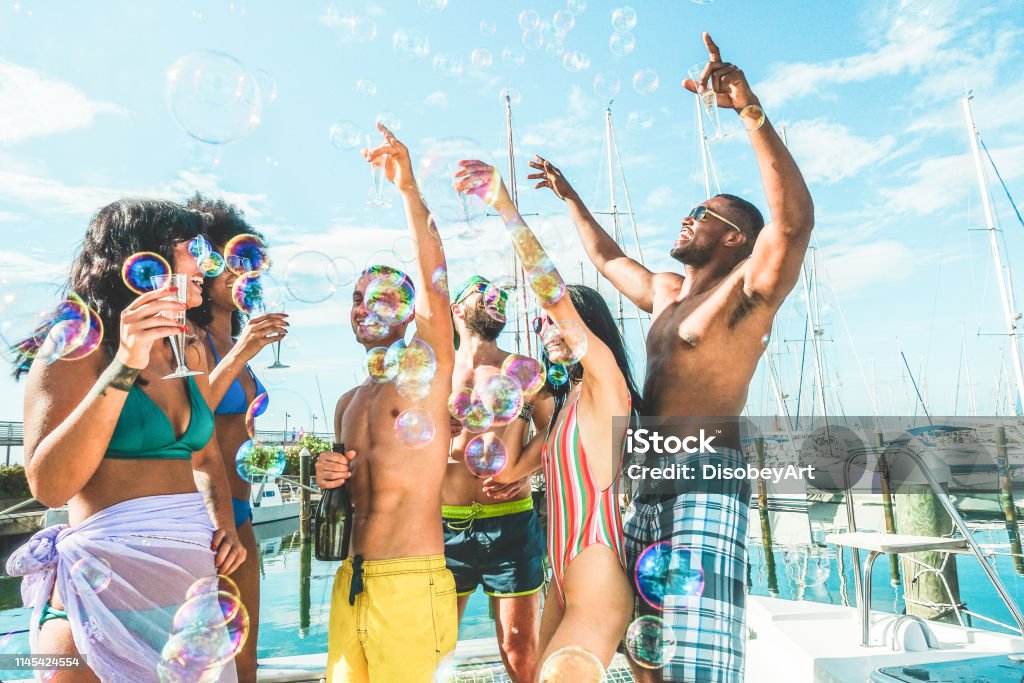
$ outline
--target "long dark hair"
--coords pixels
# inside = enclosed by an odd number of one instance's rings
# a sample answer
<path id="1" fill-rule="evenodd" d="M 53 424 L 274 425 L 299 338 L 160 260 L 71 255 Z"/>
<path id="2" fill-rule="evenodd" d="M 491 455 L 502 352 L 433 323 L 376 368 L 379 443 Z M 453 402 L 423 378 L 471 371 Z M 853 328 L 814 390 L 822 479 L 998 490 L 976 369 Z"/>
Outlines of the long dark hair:
<path id="1" fill-rule="evenodd" d="M 590 334 L 594 335 L 599 339 L 611 350 L 617 365 L 625 380 L 631 399 L 631 414 L 636 415 L 642 414 L 642 397 L 632 373 L 626 347 L 617 325 L 603 297 L 595 289 L 582 285 L 571 284 L 566 287 L 567 293 Z M 554 386 L 549 380 L 545 388 L 554 397 L 555 407 L 549 426 L 549 430 L 556 422 L 559 413 L 574 383 L 581 381 L 583 377 L 583 368 L 579 362 L 566 368 L 570 379 L 560 385 Z M 542 346 L 542 360 L 546 376 L 553 364 L 549 358 L 546 349 Z"/>
<path id="2" fill-rule="evenodd" d="M 119 343 L 120 314 L 138 296 L 124 284 L 121 274 L 123 263 L 133 254 L 145 251 L 157 253 L 173 266 L 175 244 L 192 239 L 203 232 L 206 219 L 203 215 L 171 201 L 139 199 L 121 199 L 101 208 L 92 219 L 78 254 L 73 262 L 64 293 L 75 292 L 91 308 L 98 313 L 103 325 L 102 346 L 113 356 Z M 15 356 L 13 375 L 17 379 L 27 372 L 31 363 L 31 356 L 22 351 Z"/>
<path id="3" fill-rule="evenodd" d="M 242 234 L 254 235 L 266 244 L 263 234 L 254 228 L 245 220 L 243 211 L 221 199 L 211 200 L 197 192 L 187 203 L 187 207 L 211 216 L 206 229 L 206 234 L 214 249 L 222 252 L 226 244 L 233 238 Z M 211 304 L 208 292 L 211 280 L 207 278 L 204 282 L 202 304 L 188 311 L 188 318 L 197 325 L 204 328 L 208 326 L 212 319 Z M 232 317 L 231 332 L 232 336 L 238 336 L 247 321 L 247 316 L 239 310 L 235 310 Z"/>

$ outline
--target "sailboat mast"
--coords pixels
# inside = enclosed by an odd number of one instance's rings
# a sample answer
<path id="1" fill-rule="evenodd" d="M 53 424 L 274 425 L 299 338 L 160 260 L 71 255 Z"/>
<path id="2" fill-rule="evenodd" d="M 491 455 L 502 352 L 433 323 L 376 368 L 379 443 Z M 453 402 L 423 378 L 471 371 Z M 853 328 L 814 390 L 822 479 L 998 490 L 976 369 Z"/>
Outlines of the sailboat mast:
<path id="1" fill-rule="evenodd" d="M 814 361 L 820 414 L 825 421 L 826 431 L 828 430 L 826 399 L 825 394 L 824 372 L 821 355 L 820 338 L 822 331 L 819 325 L 817 300 L 816 302 L 817 290 L 814 281 L 816 275 L 815 262 L 815 248 L 811 247 L 809 251 L 811 266 L 809 270 L 804 263 L 802 280 L 804 289 L 807 314 L 811 329 L 812 356 Z"/>
<path id="2" fill-rule="evenodd" d="M 607 162 L 609 186 L 609 196 L 610 204 L 609 211 L 612 219 L 613 229 L 613 238 L 616 243 L 621 244 L 621 235 L 615 189 L 615 177 L 613 161 L 613 150 L 614 142 L 612 130 L 612 120 L 610 103 L 605 112 L 605 124 L 607 155 Z M 624 315 L 622 295 L 620 291 L 615 289 L 617 321 L 620 334 L 625 334 L 624 327 Z"/>
<path id="3" fill-rule="evenodd" d="M 521 266 L 515 249 L 511 249 L 511 269 L 513 280 L 513 289 L 512 296 L 518 297 L 521 304 L 520 315 L 514 315 L 514 328 L 515 350 L 517 354 L 521 351 L 522 332 L 525 327 L 526 318 L 529 314 L 526 289 L 525 274 Z M 508 186 L 513 203 L 518 210 L 518 195 L 511 107 L 511 96 L 506 92 L 505 99 L 505 115 L 508 163 Z M 526 338 L 527 355 L 532 355 L 532 343 L 528 334 Z"/>
<path id="4" fill-rule="evenodd" d="M 1022 366 L 1020 342 L 1016 327 L 1019 316 L 1016 311 L 1012 289 L 1009 284 L 1010 279 L 1009 266 L 1004 266 L 996 232 L 993 208 L 988 190 L 979 147 L 979 134 L 975 126 L 970 102 L 972 96 L 969 92 L 962 101 L 975 166 L 990 245 L 1008 334 L 1010 338 L 1012 356 L 1010 360 L 1016 379 L 1017 397 L 1018 405 L 1024 405 L 1024 370 Z"/>

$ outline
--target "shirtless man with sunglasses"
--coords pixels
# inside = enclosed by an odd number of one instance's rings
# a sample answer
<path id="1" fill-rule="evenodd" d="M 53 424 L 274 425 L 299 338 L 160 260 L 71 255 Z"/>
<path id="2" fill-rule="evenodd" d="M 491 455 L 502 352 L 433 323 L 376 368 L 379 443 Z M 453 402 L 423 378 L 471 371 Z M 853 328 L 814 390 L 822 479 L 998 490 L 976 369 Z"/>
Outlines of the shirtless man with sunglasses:
<path id="1" fill-rule="evenodd" d="M 714 417 L 733 427 L 745 404 L 749 385 L 777 311 L 797 281 L 813 225 L 813 203 L 798 167 L 761 108 L 742 71 L 721 59 L 719 48 L 705 32 L 709 61 L 698 82 L 688 79 L 682 85 L 692 93 L 714 90 L 718 107 L 737 111 L 757 158 L 771 219 L 767 226 L 754 204 L 727 193 L 711 197 L 684 217 L 669 254 L 683 265 L 683 272 L 652 272 L 626 254 L 600 226 L 559 170 L 542 157 L 530 162 L 538 188 L 547 187 L 567 203 L 588 256 L 606 279 L 653 318 L 646 343 L 648 362 L 643 396 L 646 413 L 659 418 L 675 436 L 694 434 Z M 660 540 L 689 547 L 705 572 L 703 593 L 697 597 L 666 595 L 659 611 L 644 600 L 637 600 L 638 612 L 659 614 L 665 620 L 665 636 L 675 640 L 675 652 L 662 670 L 634 669 L 636 681 L 740 682 L 743 678 L 745 643 L 745 539 L 751 487 L 745 479 L 692 485 L 681 481 L 668 491 L 644 480 L 625 520 L 626 553 L 631 574 L 641 551 Z M 715 443 L 718 461 L 743 463 L 737 430 L 727 428 Z"/>

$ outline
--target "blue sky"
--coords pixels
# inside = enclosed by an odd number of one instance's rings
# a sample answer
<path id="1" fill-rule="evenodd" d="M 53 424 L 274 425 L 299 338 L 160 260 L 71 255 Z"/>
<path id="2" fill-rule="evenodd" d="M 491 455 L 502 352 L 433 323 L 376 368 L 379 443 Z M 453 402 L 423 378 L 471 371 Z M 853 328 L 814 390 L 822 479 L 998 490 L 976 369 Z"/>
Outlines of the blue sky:
<path id="1" fill-rule="evenodd" d="M 934 1 L 808 2 L 636 2 L 635 51 L 618 58 L 607 48 L 616 4 L 589 0 L 560 45 L 549 28 L 540 50 L 524 48 L 518 14 L 534 8 L 549 26 L 563 2 L 450 2 L 439 12 L 427 12 L 414 0 L 375 3 L 158 2 L 20 2 L 0 6 L 0 266 L 8 284 L 62 277 L 94 210 L 121 196 L 184 197 L 196 190 L 236 202 L 269 238 L 278 264 L 306 248 L 364 263 L 406 233 L 399 201 L 390 209 L 366 206 L 370 175 L 357 153 L 330 146 L 328 128 L 343 119 L 369 132 L 378 113 L 391 112 L 402 122 L 398 134 L 418 157 L 440 138 L 470 137 L 504 169 L 503 87 L 517 88 L 522 97 L 514 112 L 522 207 L 568 280 L 579 280 L 581 253 L 561 202 L 527 186 L 525 158 L 539 152 L 561 167 L 596 210 L 607 208 L 602 140 L 606 100 L 594 93 L 595 73 L 613 70 L 624 84 L 611 109 L 645 255 L 655 268 L 674 268 L 666 255 L 682 217 L 701 197 L 693 100 L 678 84 L 690 65 L 704 58 L 699 33 L 709 30 L 728 59 L 744 69 L 777 127 L 785 125 L 791 147 L 807 178 L 818 210 L 815 238 L 830 412 L 870 413 L 874 402 L 882 414 L 914 411 L 896 344 L 904 351 L 935 415 L 966 411 L 966 384 L 960 362 L 964 326 L 977 407 L 982 414 L 1005 402 L 1007 340 L 1004 331 L 989 250 L 984 227 L 959 99 L 966 84 L 974 90 L 976 123 L 1017 200 L 1024 200 L 1024 76 L 1023 2 Z M 178 127 L 165 105 L 166 70 L 181 56 L 200 49 L 217 49 L 271 75 L 277 90 L 251 135 L 221 147 L 195 142 Z M 337 396 L 364 376 L 362 354 L 347 325 L 347 290 L 321 305 L 292 306 L 295 344 L 282 354 L 294 367 L 279 390 L 282 405 L 307 403 L 319 414 L 318 378 L 328 415 Z M 791 411 L 809 412 L 812 372 L 799 373 L 805 321 L 802 294 L 795 292 L 778 318 L 773 345 Z M 730 137 L 711 146 L 722 189 L 765 205 L 752 155 L 733 115 L 722 112 Z M 496 276 L 509 245 L 494 218 L 483 220 L 474 239 L 447 242 L 452 282 L 482 268 Z M 1010 262 L 1024 282 L 1024 234 L 997 185 L 992 187 Z M 431 53 L 421 61 L 403 62 L 393 52 L 393 34 L 413 28 L 429 39 Z M 6 379 L 0 381 L 0 419 L 20 419 L 22 387 Z M 773 404 L 761 372 L 751 387 L 749 411 L 760 414 Z M 631 88 L 632 74 L 645 68 L 658 72 L 659 88 L 644 96 Z M 584 52 L 591 64 L 580 73 L 564 69 L 560 50 Z M 375 29 L 369 42 L 353 40 L 346 16 Z M 469 55 L 478 47 L 491 51 L 493 64 L 475 68 Z M 436 56 L 464 65 L 458 76 L 433 67 Z M 526 54 L 521 67 L 501 60 L 505 47 Z M 376 95 L 360 94 L 358 80 L 373 81 Z M 494 22 L 495 34 L 481 32 L 481 22 Z M 959 403 L 953 402 L 958 374 L 961 378 Z"/>

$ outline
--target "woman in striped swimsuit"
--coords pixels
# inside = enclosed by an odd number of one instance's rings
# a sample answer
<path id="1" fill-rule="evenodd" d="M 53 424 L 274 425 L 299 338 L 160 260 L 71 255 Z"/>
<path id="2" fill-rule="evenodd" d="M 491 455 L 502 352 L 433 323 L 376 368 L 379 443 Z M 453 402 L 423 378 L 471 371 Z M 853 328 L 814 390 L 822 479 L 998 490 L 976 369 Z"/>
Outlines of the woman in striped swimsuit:
<path id="1" fill-rule="evenodd" d="M 459 174 L 460 190 L 474 192 L 491 202 L 505 221 L 544 313 L 534 320 L 534 331 L 541 337 L 546 365 L 567 365 L 569 380 L 552 389 L 557 405 L 546 437 L 536 438 L 515 462 L 509 462 L 497 482 L 524 476 L 543 463 L 547 488 L 549 556 L 554 576 L 542 616 L 540 640 L 543 661 L 563 647 L 580 647 L 595 655 L 607 667 L 627 626 L 633 602 L 631 586 L 626 576 L 618 480 L 626 417 L 639 408 L 640 395 L 631 374 L 623 340 L 604 299 L 593 289 L 577 285 L 565 286 L 557 270 L 512 203 L 495 169 L 481 162 L 462 162 L 465 171 Z"/>

